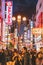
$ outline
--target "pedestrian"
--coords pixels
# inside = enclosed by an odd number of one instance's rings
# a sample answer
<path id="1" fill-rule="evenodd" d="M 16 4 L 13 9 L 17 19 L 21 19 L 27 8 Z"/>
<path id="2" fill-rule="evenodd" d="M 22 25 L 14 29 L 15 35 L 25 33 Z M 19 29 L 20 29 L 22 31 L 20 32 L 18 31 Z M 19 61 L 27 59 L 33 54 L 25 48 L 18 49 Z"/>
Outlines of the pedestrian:
<path id="1" fill-rule="evenodd" d="M 19 58 L 18 52 L 15 48 L 14 53 L 12 60 L 14 61 L 14 65 L 21 65 Z"/>
<path id="2" fill-rule="evenodd" d="M 23 57 L 22 61 L 22 65 L 30 65 L 30 56 L 29 52 L 28 52 L 26 47 L 23 47 L 22 50 Z"/>
<path id="3" fill-rule="evenodd" d="M 37 55 L 36 61 L 36 65 L 42 65 L 43 63 L 43 53 L 42 52 L 38 52 Z"/>
<path id="4" fill-rule="evenodd" d="M 32 49 L 31 56 L 32 56 L 31 59 L 31 63 L 32 65 L 36 65 L 36 49 Z"/>

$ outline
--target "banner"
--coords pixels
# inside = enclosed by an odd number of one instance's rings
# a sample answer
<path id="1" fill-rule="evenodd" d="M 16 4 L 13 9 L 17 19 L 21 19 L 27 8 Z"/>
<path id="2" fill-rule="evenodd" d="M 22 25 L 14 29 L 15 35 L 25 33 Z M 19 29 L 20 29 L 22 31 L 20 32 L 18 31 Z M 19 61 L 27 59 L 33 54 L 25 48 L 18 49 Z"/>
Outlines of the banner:
<path id="1" fill-rule="evenodd" d="M 0 37 L 1 35 L 1 21 L 0 23 Z"/>
<path id="2" fill-rule="evenodd" d="M 43 28 L 43 12 L 40 12 L 39 16 L 37 17 L 37 21 L 35 23 L 35 27 L 38 28 Z"/>
<path id="3" fill-rule="evenodd" d="M 6 4 L 6 21 L 5 21 L 8 25 L 12 25 L 12 1 L 7 1 Z"/>
<path id="4" fill-rule="evenodd" d="M 1 20 L 2 20 L 0 16 L 0 39 L 1 41 L 2 30 L 1 24 L 2 24 Z"/>

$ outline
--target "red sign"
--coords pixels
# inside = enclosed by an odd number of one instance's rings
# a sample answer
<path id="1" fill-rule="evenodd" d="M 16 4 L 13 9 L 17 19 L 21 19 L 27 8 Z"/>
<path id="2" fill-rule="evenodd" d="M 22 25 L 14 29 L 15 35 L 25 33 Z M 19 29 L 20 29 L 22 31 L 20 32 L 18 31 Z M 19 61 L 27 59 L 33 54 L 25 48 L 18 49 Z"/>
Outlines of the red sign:
<path id="1" fill-rule="evenodd" d="M 43 26 L 43 12 L 41 12 L 38 17 L 38 20 L 36 24 L 37 26 L 35 27 L 39 28 L 42 28 Z"/>
<path id="2" fill-rule="evenodd" d="M 0 37 L 1 35 L 1 16 L 0 18 Z"/>
<path id="3" fill-rule="evenodd" d="M 39 28 L 42 27 L 42 14 L 41 12 L 38 18 L 39 20 L 38 19 L 39 25 L 38 26 Z"/>
<path id="4" fill-rule="evenodd" d="M 12 23 L 12 2 L 10 1 L 8 2 L 6 2 L 6 23 L 9 25 L 13 24 Z"/>
<path id="5" fill-rule="evenodd" d="M 42 13 L 42 29 L 43 27 L 43 11 Z"/>
<path id="6" fill-rule="evenodd" d="M 0 16 L 0 41 L 1 39 L 1 33 L 2 35 L 1 26 L 1 20 L 2 20 Z"/>
<path id="7" fill-rule="evenodd" d="M 12 6 L 12 2 L 10 1 L 8 2 L 6 2 L 7 7 L 8 6 Z"/>

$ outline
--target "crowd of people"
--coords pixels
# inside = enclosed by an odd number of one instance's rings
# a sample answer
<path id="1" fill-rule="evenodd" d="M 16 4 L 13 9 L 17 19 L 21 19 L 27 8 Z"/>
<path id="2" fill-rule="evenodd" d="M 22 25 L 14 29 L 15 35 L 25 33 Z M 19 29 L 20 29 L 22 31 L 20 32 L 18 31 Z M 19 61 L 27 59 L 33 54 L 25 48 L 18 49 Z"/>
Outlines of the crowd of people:
<path id="1" fill-rule="evenodd" d="M 23 47 L 22 49 L 18 51 L 17 49 L 5 49 L 7 50 L 1 49 L 0 52 L 0 65 L 43 65 L 43 47 L 41 47 L 39 52 L 37 52 L 35 48 L 29 50 L 28 51 L 26 47 Z"/>

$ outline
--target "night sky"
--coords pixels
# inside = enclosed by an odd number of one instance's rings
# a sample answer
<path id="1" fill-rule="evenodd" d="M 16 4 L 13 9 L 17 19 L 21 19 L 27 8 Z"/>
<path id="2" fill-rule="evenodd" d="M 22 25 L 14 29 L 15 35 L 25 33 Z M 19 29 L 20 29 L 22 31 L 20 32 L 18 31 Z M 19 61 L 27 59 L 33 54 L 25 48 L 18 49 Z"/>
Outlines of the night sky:
<path id="1" fill-rule="evenodd" d="M 15 15 L 19 14 L 28 16 L 31 17 L 34 13 L 35 15 L 36 9 L 36 5 L 38 0 L 13 0 L 13 14 Z"/>
<path id="2" fill-rule="evenodd" d="M 36 5 L 38 0 L 13 0 L 13 15 L 16 16 L 19 14 L 21 14 L 23 16 L 28 16 L 29 18 L 33 17 L 31 16 L 36 13 Z M 22 24 L 21 23 L 20 30 L 20 34 L 23 34 L 24 30 L 24 26 L 26 25 Z M 12 33 L 14 29 L 15 28 L 12 28 Z"/>

